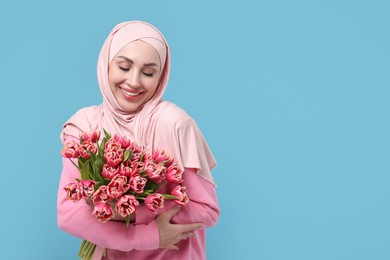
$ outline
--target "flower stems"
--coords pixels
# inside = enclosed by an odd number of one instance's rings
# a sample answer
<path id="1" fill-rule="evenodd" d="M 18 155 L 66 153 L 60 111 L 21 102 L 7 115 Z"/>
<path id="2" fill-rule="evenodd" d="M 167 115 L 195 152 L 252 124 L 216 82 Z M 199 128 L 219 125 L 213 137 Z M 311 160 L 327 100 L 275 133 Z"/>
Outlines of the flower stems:
<path id="1" fill-rule="evenodd" d="M 80 249 L 78 253 L 78 255 L 81 259 L 86 260 L 92 260 L 93 255 L 96 247 L 96 245 L 86 240 L 83 240 L 82 244 L 80 245 Z"/>

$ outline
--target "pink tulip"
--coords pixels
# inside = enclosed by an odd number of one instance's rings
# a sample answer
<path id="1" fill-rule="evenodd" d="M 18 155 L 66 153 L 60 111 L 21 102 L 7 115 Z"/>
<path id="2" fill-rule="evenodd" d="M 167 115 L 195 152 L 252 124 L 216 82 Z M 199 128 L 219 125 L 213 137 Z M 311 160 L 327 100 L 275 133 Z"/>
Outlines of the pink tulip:
<path id="1" fill-rule="evenodd" d="M 96 204 L 92 213 L 100 222 L 105 223 L 114 217 L 114 213 L 111 207 L 107 204 L 103 202 Z"/>
<path id="2" fill-rule="evenodd" d="M 111 181 L 107 186 L 107 194 L 109 198 L 115 199 L 119 198 L 121 196 L 129 190 L 130 186 L 127 182 L 127 177 L 122 175 L 117 174 Z"/>
<path id="3" fill-rule="evenodd" d="M 81 192 L 77 183 L 70 183 L 64 187 L 64 189 L 66 192 L 66 198 L 74 202 L 78 202 L 82 197 L 82 196 Z"/>
<path id="4" fill-rule="evenodd" d="M 130 179 L 129 184 L 130 182 L 130 189 L 136 193 L 143 193 L 145 185 L 146 185 L 147 181 L 148 180 L 142 177 L 138 174 L 134 174 Z"/>
<path id="5" fill-rule="evenodd" d="M 90 141 L 94 143 L 98 141 L 100 137 L 100 131 L 87 131 L 80 134 L 80 139 L 82 139 L 84 141 Z"/>
<path id="6" fill-rule="evenodd" d="M 103 185 L 102 185 L 94 192 L 92 196 L 92 200 L 94 204 L 97 204 L 101 202 L 106 202 L 112 199 L 107 195 L 107 186 Z"/>
<path id="7" fill-rule="evenodd" d="M 155 194 L 148 195 L 145 200 L 145 204 L 148 209 L 155 213 L 156 213 L 156 209 L 160 209 L 163 208 L 164 204 L 164 199 L 163 195 L 162 195 L 158 193 L 153 193 Z"/>
<path id="8" fill-rule="evenodd" d="M 138 173 L 139 171 L 139 169 L 137 167 L 137 163 L 133 163 L 132 161 L 128 160 L 126 161 L 120 165 L 119 169 L 119 173 L 129 178 L 133 175 Z"/>
<path id="9" fill-rule="evenodd" d="M 116 142 L 120 144 L 122 149 L 126 149 L 130 146 L 131 142 L 130 140 L 123 136 L 124 137 L 119 136 L 115 134 L 113 138 L 115 141 Z"/>
<path id="10" fill-rule="evenodd" d="M 115 139 L 112 138 L 106 142 L 105 147 L 104 149 L 107 150 L 117 150 L 121 149 L 121 147 L 120 143 L 116 142 Z"/>
<path id="11" fill-rule="evenodd" d="M 167 168 L 167 173 L 166 177 L 167 181 L 171 183 L 178 184 L 182 182 L 183 181 L 182 176 L 183 173 L 179 167 L 175 164 L 172 165 Z"/>
<path id="12" fill-rule="evenodd" d="M 165 179 L 166 175 L 166 167 L 160 164 L 156 164 L 152 161 L 146 161 L 144 167 L 149 178 L 150 179 L 157 183 L 161 183 L 162 180 Z"/>
<path id="13" fill-rule="evenodd" d="M 176 186 L 170 194 L 178 198 L 174 201 L 174 202 L 179 205 L 184 205 L 188 203 L 189 201 L 189 199 L 186 192 L 186 188 L 187 187 L 178 185 L 179 186 Z"/>
<path id="14" fill-rule="evenodd" d="M 63 148 L 61 151 L 61 155 L 66 158 L 78 158 L 80 154 L 79 155 L 80 144 L 74 141 L 69 142 L 65 143 Z"/>
<path id="15" fill-rule="evenodd" d="M 108 165 L 113 167 L 117 166 L 122 162 L 123 158 L 123 151 L 120 144 L 116 142 L 112 139 L 111 139 L 105 144 L 104 155 L 103 157 Z"/>
<path id="16" fill-rule="evenodd" d="M 105 164 L 104 166 L 103 164 L 102 172 L 102 176 L 107 179 L 111 180 L 112 179 L 118 174 L 119 174 L 119 168 L 117 167 L 112 167 L 107 164 Z"/>
<path id="17" fill-rule="evenodd" d="M 136 166 L 138 170 L 138 172 L 140 172 L 145 171 L 145 167 L 144 169 L 145 163 L 144 162 L 140 162 L 138 161 L 134 163 Z"/>
<path id="18" fill-rule="evenodd" d="M 88 197 L 92 196 L 94 192 L 94 188 L 96 184 L 96 181 L 90 180 L 82 180 L 80 183 L 80 187 L 81 195 L 84 197 Z"/>
<path id="19" fill-rule="evenodd" d="M 116 211 L 123 217 L 125 217 L 133 213 L 134 212 L 136 212 L 137 208 L 135 207 L 139 206 L 139 203 L 133 195 L 125 195 L 121 197 L 120 197 L 117 202 L 116 205 Z"/>
<path id="20" fill-rule="evenodd" d="M 86 159 L 90 159 L 90 157 L 91 157 L 89 152 L 96 154 L 98 149 L 97 148 L 95 144 L 90 140 L 86 140 L 88 141 L 84 141 L 79 148 L 79 150 L 80 156 Z"/>
<path id="21" fill-rule="evenodd" d="M 142 154 L 143 156 L 144 152 L 142 148 L 136 144 L 135 143 L 131 143 L 129 147 L 129 148 L 132 153 L 132 161 L 134 162 L 138 162 L 141 156 Z"/>
<path id="22" fill-rule="evenodd" d="M 163 150 L 162 149 L 158 149 L 152 154 L 152 158 L 157 164 L 162 163 L 164 163 L 164 165 L 169 165 L 173 162 L 173 158 Z"/>

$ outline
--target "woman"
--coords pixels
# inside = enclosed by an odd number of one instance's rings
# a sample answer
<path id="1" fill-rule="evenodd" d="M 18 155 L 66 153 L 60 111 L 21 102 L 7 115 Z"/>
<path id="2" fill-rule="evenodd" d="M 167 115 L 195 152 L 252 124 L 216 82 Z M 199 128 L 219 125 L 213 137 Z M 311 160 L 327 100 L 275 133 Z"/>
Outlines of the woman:
<path id="1" fill-rule="evenodd" d="M 58 194 L 58 224 L 61 229 L 73 235 L 97 244 L 93 259 L 205 259 L 205 228 L 215 225 L 220 213 L 211 170 L 217 164 L 194 120 L 181 109 L 169 102 L 161 100 L 168 82 L 170 66 L 170 55 L 167 43 L 162 34 L 153 26 L 144 22 L 134 21 L 119 24 L 112 29 L 101 50 L 98 61 L 98 81 L 104 99 L 101 105 L 81 109 L 65 123 L 61 136 L 63 142 L 79 139 L 80 133 L 85 131 L 106 129 L 110 133 L 124 136 L 145 147 L 150 151 L 156 148 L 162 148 L 170 153 L 183 171 L 183 185 L 187 187 L 187 193 L 190 201 L 180 209 L 168 200 L 163 210 L 156 215 L 140 205 L 138 212 L 132 216 L 132 223 L 127 228 L 120 218 L 101 224 L 92 215 L 92 209 L 85 200 L 75 203 L 67 200 L 63 187 L 81 176 L 76 168 L 65 158 Z M 106 256 L 101 255 L 106 248 Z"/>

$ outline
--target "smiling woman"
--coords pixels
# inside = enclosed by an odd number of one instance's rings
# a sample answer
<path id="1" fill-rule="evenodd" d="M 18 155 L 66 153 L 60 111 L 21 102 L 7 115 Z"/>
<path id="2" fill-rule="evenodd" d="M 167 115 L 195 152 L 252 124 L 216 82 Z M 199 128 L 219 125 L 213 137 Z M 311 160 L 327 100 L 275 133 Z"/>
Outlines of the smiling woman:
<path id="1" fill-rule="evenodd" d="M 201 132 L 192 118 L 184 111 L 172 103 L 161 100 L 168 82 L 170 65 L 168 44 L 160 32 L 153 26 L 144 22 L 134 21 L 122 23 L 114 27 L 104 44 L 100 53 L 98 63 L 98 79 L 103 98 L 103 104 L 81 109 L 65 123 L 61 136 L 63 142 L 78 142 L 83 133 L 90 131 L 99 132 L 106 130 L 113 135 L 125 136 L 151 153 L 161 148 L 173 157 L 177 165 L 177 173 L 182 175 L 183 189 L 172 194 L 176 200 L 189 201 L 182 209 L 176 206 L 174 201 L 164 201 L 164 207 L 152 213 L 144 204 L 129 216 L 131 223 L 127 226 L 123 217 L 115 216 L 106 223 L 101 223 L 91 214 L 102 208 L 109 209 L 114 201 L 106 201 L 96 209 L 86 198 L 75 204 L 68 199 L 65 186 L 81 178 L 79 170 L 69 161 L 64 159 L 60 185 L 58 192 L 58 224 L 61 229 L 73 235 L 97 245 L 92 259 L 205 259 L 205 228 L 215 225 L 218 220 L 220 212 L 211 171 L 216 164 L 213 156 Z M 128 166 L 125 160 L 122 165 L 114 166 L 110 165 L 110 171 L 116 174 L 112 179 L 126 180 L 126 185 L 144 173 L 136 167 L 130 176 L 120 169 Z M 168 183 L 160 186 L 157 191 L 164 194 L 172 188 L 172 184 Z M 138 165 L 152 165 L 157 162 L 147 158 Z M 114 136 L 110 143 L 120 142 Z M 77 193 L 77 183 L 71 191 Z M 102 197 L 110 198 L 109 192 Z M 111 147 L 122 147 L 118 143 Z M 95 191 L 101 193 L 103 188 Z"/>

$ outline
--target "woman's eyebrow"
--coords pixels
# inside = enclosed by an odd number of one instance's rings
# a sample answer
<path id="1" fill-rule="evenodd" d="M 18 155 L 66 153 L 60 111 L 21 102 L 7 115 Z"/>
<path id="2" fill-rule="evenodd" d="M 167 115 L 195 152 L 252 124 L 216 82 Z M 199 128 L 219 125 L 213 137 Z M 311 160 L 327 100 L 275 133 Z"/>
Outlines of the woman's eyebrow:
<path id="1" fill-rule="evenodd" d="M 117 57 L 123 59 L 132 64 L 134 64 L 133 60 L 130 59 L 124 56 L 119 56 Z"/>
<path id="2" fill-rule="evenodd" d="M 117 57 L 123 59 L 132 64 L 134 64 L 133 60 L 132 60 L 127 57 L 123 56 L 119 56 Z M 147 67 L 154 66 L 158 67 L 158 64 L 154 63 L 146 63 L 143 65 Z"/>
<path id="3" fill-rule="evenodd" d="M 159 66 L 155 63 L 147 63 L 143 65 L 146 66 L 154 66 L 158 67 Z"/>

